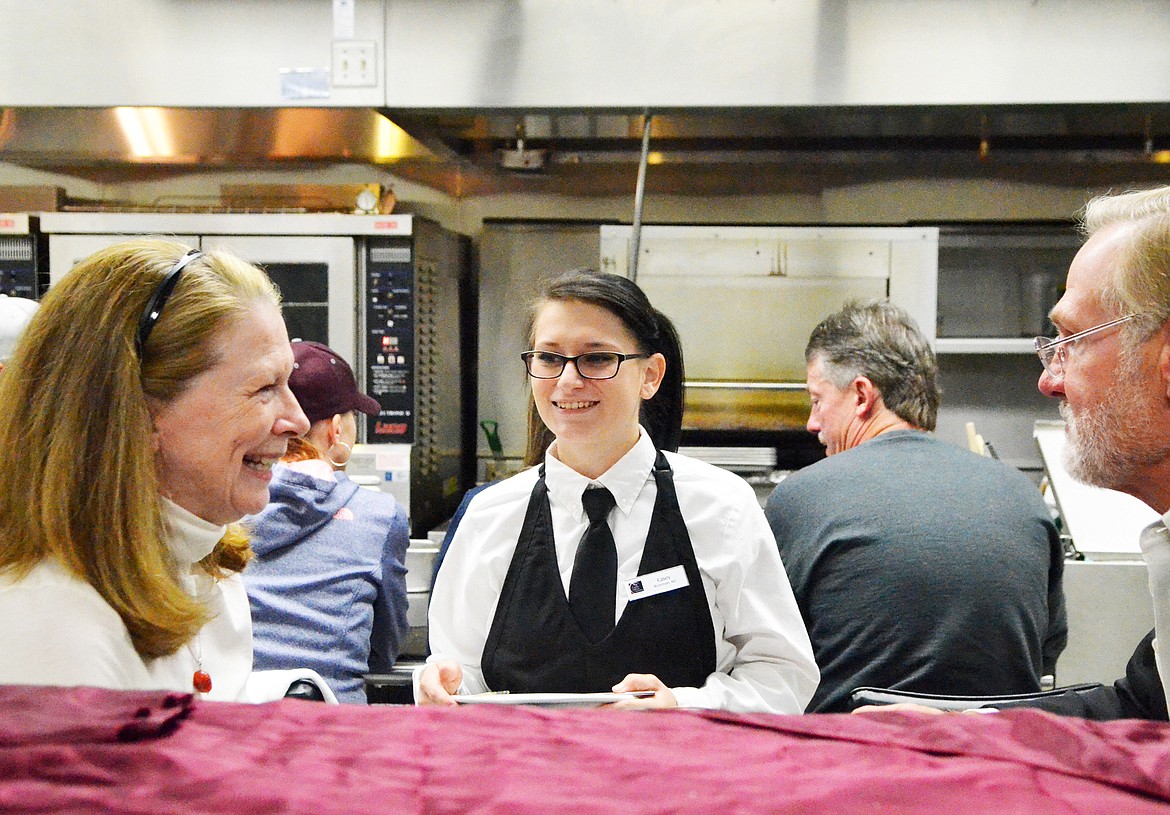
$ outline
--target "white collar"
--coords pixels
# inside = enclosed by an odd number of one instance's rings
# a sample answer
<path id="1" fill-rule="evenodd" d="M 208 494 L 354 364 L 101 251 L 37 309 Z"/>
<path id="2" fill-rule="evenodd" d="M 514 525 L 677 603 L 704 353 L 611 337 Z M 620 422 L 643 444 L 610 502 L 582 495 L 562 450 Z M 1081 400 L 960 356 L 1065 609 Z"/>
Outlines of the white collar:
<path id="1" fill-rule="evenodd" d="M 547 452 L 545 457 L 546 481 L 551 497 L 577 520 L 582 521 L 585 517 L 581 496 L 590 485 L 600 485 L 606 487 L 614 497 L 617 506 L 626 516 L 631 511 L 648 479 L 656 457 L 655 447 L 647 432 L 640 425 L 638 442 L 605 472 L 595 479 L 590 479 L 580 474 Z"/>
<path id="2" fill-rule="evenodd" d="M 212 552 L 225 533 L 227 527 L 210 523 L 163 496 L 163 519 L 168 532 L 168 544 L 173 555 L 180 564 L 193 564 L 201 560 Z"/>

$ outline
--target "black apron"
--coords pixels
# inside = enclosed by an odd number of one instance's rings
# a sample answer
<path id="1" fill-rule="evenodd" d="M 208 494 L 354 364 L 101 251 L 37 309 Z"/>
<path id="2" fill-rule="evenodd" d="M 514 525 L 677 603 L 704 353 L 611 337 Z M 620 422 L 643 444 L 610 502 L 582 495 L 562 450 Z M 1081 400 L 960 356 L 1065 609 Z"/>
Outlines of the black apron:
<path id="1" fill-rule="evenodd" d="M 710 612 L 690 540 L 678 505 L 671 468 L 659 450 L 653 470 L 658 491 L 638 574 L 645 575 L 682 564 L 689 586 L 628 602 L 613 631 L 600 643 L 591 643 L 580 629 L 569 606 L 558 569 L 553 537 L 551 514 L 543 466 L 530 498 L 528 509 L 480 662 L 488 688 L 516 692 L 606 692 L 630 673 L 653 673 L 669 687 L 701 687 L 716 668 L 715 638 Z"/>

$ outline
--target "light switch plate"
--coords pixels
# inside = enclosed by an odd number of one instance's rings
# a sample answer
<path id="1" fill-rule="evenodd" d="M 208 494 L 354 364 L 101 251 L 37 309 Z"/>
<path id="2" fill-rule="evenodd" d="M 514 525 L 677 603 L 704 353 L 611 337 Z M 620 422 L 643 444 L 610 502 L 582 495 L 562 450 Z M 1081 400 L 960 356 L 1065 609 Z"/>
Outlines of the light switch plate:
<path id="1" fill-rule="evenodd" d="M 334 41 L 332 47 L 332 86 L 337 87 L 369 87 L 377 85 L 377 45 L 375 41 L 345 40 L 347 41 Z"/>

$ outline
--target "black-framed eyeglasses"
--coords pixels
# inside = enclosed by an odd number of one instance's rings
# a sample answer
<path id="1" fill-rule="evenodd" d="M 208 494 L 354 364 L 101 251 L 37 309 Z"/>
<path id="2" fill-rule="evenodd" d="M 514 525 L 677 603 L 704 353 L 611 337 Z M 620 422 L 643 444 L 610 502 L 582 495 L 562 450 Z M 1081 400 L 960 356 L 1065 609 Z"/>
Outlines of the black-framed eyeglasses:
<path id="1" fill-rule="evenodd" d="M 1047 373 L 1054 379 L 1059 379 L 1063 377 L 1067 351 L 1071 344 L 1085 337 L 1122 324 L 1134 318 L 1136 314 L 1132 313 L 1123 317 L 1089 328 L 1066 337 L 1058 338 L 1036 337 L 1034 341 L 1036 351 Z"/>
<path id="2" fill-rule="evenodd" d="M 143 312 L 140 318 L 136 335 L 135 346 L 137 356 L 142 359 L 146 342 L 159 318 L 166 303 L 176 286 L 181 273 L 189 263 L 202 256 L 202 252 L 196 249 L 192 249 L 175 262 L 168 272 L 163 277 Z"/>
<path id="3" fill-rule="evenodd" d="M 560 376 L 568 363 L 572 362 L 577 372 L 582 378 L 596 380 L 613 379 L 618 373 L 621 365 L 625 360 L 646 358 L 652 355 L 647 353 L 625 354 L 614 352 L 589 352 L 575 356 L 569 356 L 547 351 L 532 350 L 521 353 L 529 376 L 538 379 L 554 379 Z"/>

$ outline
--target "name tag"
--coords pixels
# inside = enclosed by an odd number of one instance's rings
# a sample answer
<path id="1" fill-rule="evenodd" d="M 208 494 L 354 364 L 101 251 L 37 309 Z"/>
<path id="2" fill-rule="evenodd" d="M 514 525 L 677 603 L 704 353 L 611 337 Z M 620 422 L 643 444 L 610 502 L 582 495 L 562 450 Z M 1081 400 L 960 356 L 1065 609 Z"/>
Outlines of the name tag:
<path id="1" fill-rule="evenodd" d="M 689 583 L 683 565 L 678 565 L 670 568 L 640 576 L 626 582 L 628 601 L 633 601 L 686 587 Z"/>

